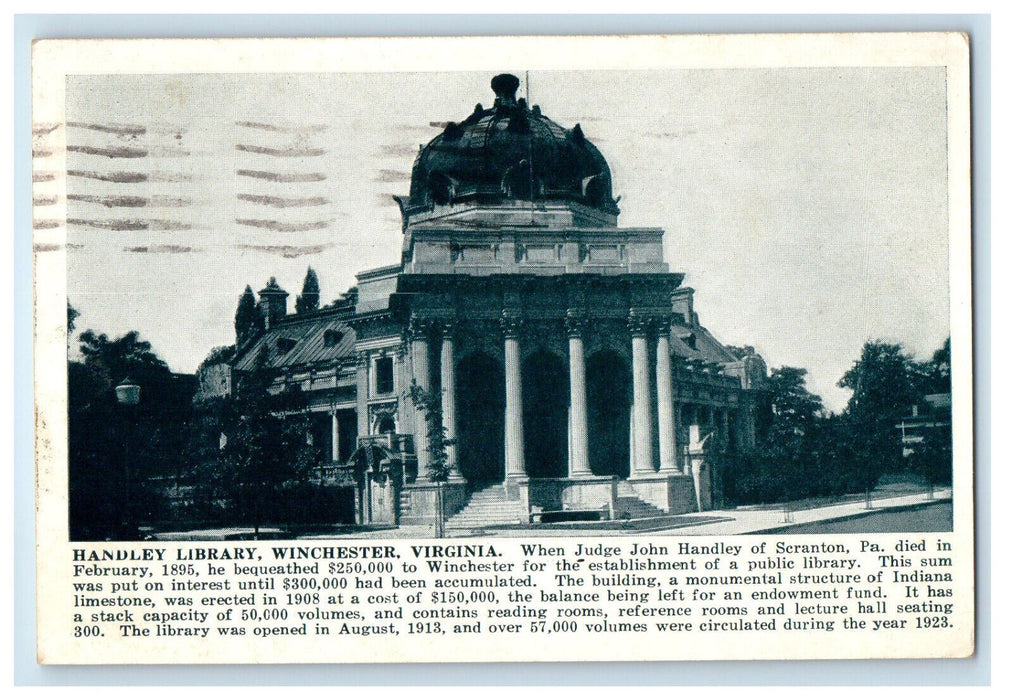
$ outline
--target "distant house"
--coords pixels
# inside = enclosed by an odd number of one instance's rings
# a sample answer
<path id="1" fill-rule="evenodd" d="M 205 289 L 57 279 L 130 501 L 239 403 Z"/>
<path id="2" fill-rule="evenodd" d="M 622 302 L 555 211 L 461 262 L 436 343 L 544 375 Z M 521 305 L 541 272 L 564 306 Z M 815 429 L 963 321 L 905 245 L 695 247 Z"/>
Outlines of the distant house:
<path id="1" fill-rule="evenodd" d="M 951 393 L 926 394 L 920 402 L 911 406 L 910 413 L 902 419 L 896 426 L 899 431 L 904 457 L 908 457 L 929 437 L 929 433 L 951 435 Z"/>

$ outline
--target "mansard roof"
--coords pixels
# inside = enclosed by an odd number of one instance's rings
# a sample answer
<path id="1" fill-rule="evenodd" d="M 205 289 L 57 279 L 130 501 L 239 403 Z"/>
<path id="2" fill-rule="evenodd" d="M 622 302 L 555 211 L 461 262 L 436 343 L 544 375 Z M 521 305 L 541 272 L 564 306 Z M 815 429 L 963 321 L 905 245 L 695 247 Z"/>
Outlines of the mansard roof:
<path id="1" fill-rule="evenodd" d="M 249 371 L 255 369 L 258 356 L 263 353 L 267 368 L 279 369 L 332 363 L 354 355 L 355 330 L 347 323 L 347 312 L 323 311 L 314 314 L 291 316 L 262 334 L 240 352 L 232 367 L 238 371 Z"/>

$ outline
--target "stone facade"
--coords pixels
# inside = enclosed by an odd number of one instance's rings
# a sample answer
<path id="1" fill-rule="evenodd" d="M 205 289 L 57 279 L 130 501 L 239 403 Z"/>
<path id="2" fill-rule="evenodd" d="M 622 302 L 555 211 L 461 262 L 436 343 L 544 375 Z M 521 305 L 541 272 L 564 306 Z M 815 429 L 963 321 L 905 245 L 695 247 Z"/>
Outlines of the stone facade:
<path id="1" fill-rule="evenodd" d="M 449 127 L 416 158 L 410 197 L 400 198 L 404 238 L 399 264 L 358 274 L 357 297 L 346 304 L 311 314 L 285 316 L 282 292 L 272 280 L 263 309 L 270 314 L 266 331 L 239 351 L 232 370 L 241 372 L 265 346 L 279 386 L 296 383 L 308 393 L 335 468 L 358 469 L 357 485 L 370 494 L 358 511 L 361 522 L 401 523 L 431 521 L 441 502 L 445 515 L 488 512 L 488 520 L 512 521 L 561 510 L 614 519 L 642 507 L 668 514 L 710 509 L 720 498 L 705 457 L 709 448 L 743 450 L 754 444 L 757 396 L 767 371 L 761 358 L 749 350 L 731 353 L 701 326 L 693 304 L 693 292 L 664 261 L 662 229 L 620 228 L 607 165 L 577 127 L 564 129 L 512 95 L 513 80 L 498 76 L 496 105 Z M 439 392 L 451 472 L 441 490 L 427 478 L 430 425 L 407 395 L 412 384 Z M 382 446 L 363 461 L 363 446 Z M 503 502 L 483 512 L 477 504 Z M 364 484 L 381 479 L 382 489 Z"/>

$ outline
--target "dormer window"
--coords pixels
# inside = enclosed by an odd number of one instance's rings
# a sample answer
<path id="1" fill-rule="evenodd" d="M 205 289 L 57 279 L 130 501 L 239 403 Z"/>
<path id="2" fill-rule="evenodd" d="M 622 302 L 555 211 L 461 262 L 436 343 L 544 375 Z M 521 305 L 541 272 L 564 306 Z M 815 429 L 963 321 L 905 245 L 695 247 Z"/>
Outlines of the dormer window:
<path id="1" fill-rule="evenodd" d="M 297 343 L 295 339 L 287 337 L 282 337 L 277 340 L 276 346 L 279 353 L 285 354 L 291 351 Z"/>
<path id="2" fill-rule="evenodd" d="M 324 333 L 324 343 L 325 347 L 334 347 L 340 342 L 343 337 L 343 333 L 341 331 L 334 329 L 327 329 Z"/>

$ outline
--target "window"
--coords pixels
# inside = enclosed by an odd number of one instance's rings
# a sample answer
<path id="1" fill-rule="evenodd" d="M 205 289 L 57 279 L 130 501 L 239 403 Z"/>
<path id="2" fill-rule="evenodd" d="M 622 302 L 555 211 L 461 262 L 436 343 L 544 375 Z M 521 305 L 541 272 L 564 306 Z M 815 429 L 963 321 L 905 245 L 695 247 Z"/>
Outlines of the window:
<path id="1" fill-rule="evenodd" d="M 325 347 L 334 347 L 342 339 L 343 335 L 341 331 L 334 329 L 327 329 L 324 333 L 324 343 Z"/>
<path id="2" fill-rule="evenodd" d="M 375 363 L 375 386 L 376 394 L 388 394 L 394 391 L 393 357 L 379 357 Z"/>

